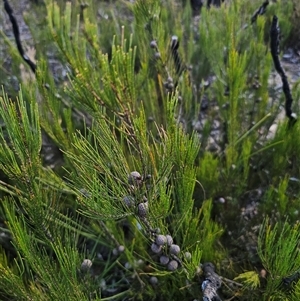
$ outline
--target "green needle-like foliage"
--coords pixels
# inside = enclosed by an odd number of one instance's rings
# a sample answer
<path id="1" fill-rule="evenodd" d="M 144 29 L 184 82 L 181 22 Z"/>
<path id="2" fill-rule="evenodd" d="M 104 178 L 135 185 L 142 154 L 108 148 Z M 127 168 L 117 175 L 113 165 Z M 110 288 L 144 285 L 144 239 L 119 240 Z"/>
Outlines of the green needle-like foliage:
<path id="1" fill-rule="evenodd" d="M 282 225 L 277 224 L 271 229 L 268 218 L 266 219 L 261 229 L 261 230 L 258 242 L 258 251 L 263 264 L 269 275 L 267 276 L 273 281 L 268 281 L 265 294 L 266 299 L 277 291 L 279 291 L 281 284 L 281 290 L 284 285 L 285 280 L 299 272 L 300 266 L 300 259 L 298 247 L 299 241 L 299 223 L 293 226 L 286 222 Z M 292 296 L 292 291 L 287 293 Z"/>
<path id="2" fill-rule="evenodd" d="M 15 104 L 11 102 L 5 94 L 1 101 L 0 115 L 6 125 L 5 132 L 4 132 L 3 128 L 0 136 L 2 148 L 1 149 L 1 168 L 7 175 L 24 183 L 32 181 L 36 175 L 40 163 L 39 154 L 41 147 L 41 135 L 37 109 L 37 105 L 26 105 L 26 104 L 22 97 L 21 91 Z"/>
<path id="3" fill-rule="evenodd" d="M 17 95 L 8 87 L 2 90 L 0 112 L 1 123 L 0 138 L 1 201 L 0 222 L 0 300 L 201 300 L 210 275 L 204 275 L 203 262 L 212 261 L 223 283 L 218 292 L 222 300 L 298 300 L 300 295 L 299 275 L 300 265 L 298 250 L 299 232 L 298 221 L 300 148 L 299 123 L 290 128 L 277 116 L 284 101 L 281 92 L 272 86 L 273 64 L 268 44 L 269 27 L 273 14 L 278 15 L 284 41 L 293 26 L 287 17 L 295 7 L 283 0 L 275 1 L 252 25 L 251 17 L 262 1 L 227 1 L 219 7 L 202 7 L 200 17 L 194 17 L 189 1 L 138 0 L 133 3 L 120 1 L 103 8 L 96 0 L 87 3 L 47 1 L 41 9 L 44 28 L 40 33 L 33 18 L 26 17 L 37 45 L 37 71 L 28 83 L 20 65 L 22 61 L 12 42 L 5 36 L 4 42 L 14 62 L 14 71 L 21 84 Z M 63 71 L 60 76 L 49 62 L 49 50 Z M 291 88 L 295 99 L 300 95 L 299 82 Z M 275 124 L 277 132 L 269 131 Z"/>

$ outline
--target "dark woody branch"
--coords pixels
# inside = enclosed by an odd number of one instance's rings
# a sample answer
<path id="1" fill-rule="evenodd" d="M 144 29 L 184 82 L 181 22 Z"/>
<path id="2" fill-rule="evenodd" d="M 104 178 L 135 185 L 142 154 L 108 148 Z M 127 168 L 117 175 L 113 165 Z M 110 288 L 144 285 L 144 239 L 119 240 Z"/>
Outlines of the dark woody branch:
<path id="1" fill-rule="evenodd" d="M 292 106 L 293 100 L 288 80 L 285 72 L 282 66 L 279 57 L 279 55 L 280 31 L 278 23 L 278 19 L 276 15 L 274 15 L 273 18 L 271 26 L 270 35 L 270 47 L 271 53 L 276 71 L 280 75 L 282 83 L 282 87 L 285 97 L 286 100 L 285 105 L 285 109 L 286 115 L 290 120 L 290 124 L 294 124 L 297 118 L 295 113 L 292 112 Z"/>
<path id="2" fill-rule="evenodd" d="M 21 43 L 20 36 L 19 27 L 17 21 L 15 17 L 12 9 L 8 1 L 9 0 L 3 0 L 4 2 L 4 8 L 9 17 L 11 23 L 13 28 L 13 31 L 14 35 L 18 50 L 20 54 L 23 59 L 29 66 L 34 73 L 36 72 L 36 64 L 30 60 L 30 59 L 25 53 Z"/>
<path id="3" fill-rule="evenodd" d="M 221 301 L 220 297 L 218 296 L 217 291 L 221 286 L 221 281 L 222 283 L 220 276 L 215 272 L 215 268 L 213 264 L 209 262 L 202 265 L 202 268 L 204 279 L 201 286 L 203 293 L 203 301 Z"/>
<path id="4" fill-rule="evenodd" d="M 269 1 L 267 0 L 254 12 L 254 13 L 251 18 L 251 23 L 254 23 L 257 19 L 258 16 L 261 15 L 265 14 L 267 6 L 269 5 Z"/>

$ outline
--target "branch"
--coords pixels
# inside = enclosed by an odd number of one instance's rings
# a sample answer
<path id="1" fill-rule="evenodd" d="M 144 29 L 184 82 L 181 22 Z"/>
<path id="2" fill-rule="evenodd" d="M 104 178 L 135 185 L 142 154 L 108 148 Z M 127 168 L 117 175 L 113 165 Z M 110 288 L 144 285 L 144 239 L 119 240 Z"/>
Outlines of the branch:
<path id="1" fill-rule="evenodd" d="M 19 52 L 24 61 L 29 65 L 29 66 L 35 75 L 37 67 L 36 64 L 32 61 L 30 59 L 25 53 L 21 43 L 19 27 L 16 19 L 13 12 L 12 8 L 8 2 L 8 0 L 3 0 L 4 2 L 4 8 L 9 17 L 11 24 L 12 24 L 13 32 L 17 46 Z M 81 112 L 75 108 L 72 107 L 73 112 L 74 112 L 80 117 L 85 118 Z M 68 103 L 62 98 L 58 95 L 55 95 L 56 98 L 60 98 L 64 104 L 68 107 L 71 107 L 69 103 Z M 47 83 L 46 84 L 45 82 L 44 86 L 48 91 L 50 87 Z"/>
<path id="2" fill-rule="evenodd" d="M 300 272 L 299 270 L 297 271 L 292 275 L 288 277 L 283 278 L 282 283 L 286 286 L 288 286 L 299 281 L 300 277 Z"/>
<path id="3" fill-rule="evenodd" d="M 9 17 L 11 23 L 13 28 L 13 31 L 14 35 L 18 50 L 20 54 L 23 59 L 29 66 L 34 73 L 36 72 L 36 64 L 30 60 L 30 58 L 26 55 L 24 51 L 21 43 L 20 36 L 19 27 L 16 19 L 13 13 L 13 11 L 10 5 L 7 0 L 3 0 L 4 2 L 4 8 Z"/>
<path id="4" fill-rule="evenodd" d="M 194 16 L 198 16 L 200 13 L 201 9 L 203 5 L 203 4 L 202 0 L 190 0 L 190 3 L 193 13 Z"/>
<path id="5" fill-rule="evenodd" d="M 214 265 L 212 263 L 208 262 L 203 264 L 202 267 L 204 277 L 204 281 L 203 281 L 201 286 L 203 293 L 203 301 L 221 301 L 220 297 L 218 296 L 217 291 L 221 286 L 221 279 L 219 275 L 214 271 L 215 269 Z"/>
<path id="6" fill-rule="evenodd" d="M 179 42 L 178 37 L 174 35 L 172 38 L 170 46 L 171 50 L 171 54 L 173 58 L 176 72 L 179 77 L 184 70 L 185 70 L 185 66 L 184 66 L 179 54 L 178 50 L 179 46 Z"/>
<path id="7" fill-rule="evenodd" d="M 278 19 L 276 15 L 274 15 L 273 18 L 271 26 L 270 35 L 270 45 L 271 53 L 276 71 L 280 76 L 283 84 L 282 88 L 285 95 L 286 102 L 285 103 L 285 107 L 286 115 L 290 120 L 290 124 L 294 124 L 297 118 L 296 114 L 292 112 L 292 104 L 293 100 L 290 88 L 287 77 L 283 68 L 280 62 L 279 55 L 279 49 L 280 35 L 279 37 L 280 29 L 278 23 Z"/>
<path id="8" fill-rule="evenodd" d="M 219 7 L 220 7 L 222 2 L 224 2 L 224 0 L 207 0 L 207 4 L 206 5 L 208 9 L 212 6 L 210 5 L 213 5 Z"/>
<path id="9" fill-rule="evenodd" d="M 256 21 L 258 16 L 261 15 L 265 14 L 267 6 L 268 6 L 269 2 L 270 1 L 266 0 L 254 13 L 251 18 L 251 22 L 252 24 Z"/>

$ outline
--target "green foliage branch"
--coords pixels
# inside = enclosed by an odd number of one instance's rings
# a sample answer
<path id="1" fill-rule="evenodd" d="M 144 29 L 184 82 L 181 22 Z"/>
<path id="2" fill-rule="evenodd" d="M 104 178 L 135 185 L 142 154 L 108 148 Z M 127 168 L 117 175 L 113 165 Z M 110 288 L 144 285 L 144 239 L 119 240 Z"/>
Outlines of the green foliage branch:
<path id="1" fill-rule="evenodd" d="M 281 216 L 294 210 L 297 196 L 290 193 L 289 179 L 298 174 L 295 166 L 286 171 L 290 159 L 300 149 L 296 126 L 287 135 L 284 126 L 280 126 L 274 139 L 266 140 L 268 130 L 279 107 L 279 102 L 272 107 L 268 101 L 271 94 L 268 84 L 272 64 L 270 54 L 266 54 L 265 33 L 273 9 L 279 10 L 278 14 L 284 34 L 288 32 L 288 22 L 281 17 L 292 8 L 281 1 L 274 5 L 266 18 L 259 16 L 255 25 L 244 29 L 244 22 L 252 13 L 259 2 L 253 1 L 250 8 L 241 0 L 217 9 L 203 10 L 199 23 L 191 25 L 191 8 L 167 1 L 168 7 L 155 0 L 136 2 L 131 8 L 135 20 L 132 32 L 117 22 L 97 24 L 92 4 L 77 15 L 70 2 L 61 7 L 49 1 L 47 5 L 47 38 L 55 45 L 61 61 L 68 69 L 68 79 L 60 86 L 56 84 L 44 57 L 37 62 L 36 83 L 24 84 L 16 100 L 2 93 L 0 113 L 5 125 L 1 128 L 0 139 L 3 147 L 0 151 L 0 167 L 8 180 L 0 182 L 2 193 L 2 216 L 12 236 L 13 260 L 8 260 L 2 251 L 0 285 L 4 298 L 11 300 L 107 300 L 128 298 L 151 300 L 159 295 L 166 299 L 178 300 L 201 296 L 198 275 L 200 261 L 213 260 L 221 271 L 224 261 L 224 251 L 215 245 L 223 232 L 222 227 L 212 220 L 213 205 L 219 196 L 232 196 L 226 207 L 222 207 L 221 222 L 230 228 L 229 218 L 241 210 L 238 201 L 245 191 L 257 187 L 257 181 L 267 185 L 272 181 L 272 186 L 268 187 L 263 206 L 270 213 L 273 199 L 277 197 Z M 288 295 L 278 289 L 280 279 L 297 272 L 296 233 L 286 223 L 278 239 L 287 246 L 277 245 L 278 230 L 263 223 L 259 241 L 259 254 L 268 275 L 264 293 L 258 275 L 254 270 L 242 273 L 234 280 L 243 282 L 244 290 L 229 291 L 246 297 L 284 298 Z M 150 250 L 159 228 L 162 234 L 171 234 L 181 249 L 177 260 L 182 268 L 170 273 Z M 46 134 L 61 150 L 63 167 L 57 172 L 43 165 L 41 152 Z M 200 100 L 207 94 L 219 107 L 219 113 L 210 108 L 201 138 L 193 129 L 194 118 L 200 114 Z M 212 118 L 218 119 L 225 128 L 220 150 L 215 155 L 205 149 L 209 139 Z M 183 67 L 182 77 L 178 75 L 169 50 L 172 34 L 177 35 L 182 44 L 178 51 L 183 63 L 189 62 L 194 68 Z M 136 170 L 141 174 L 142 184 L 131 185 L 127 175 Z M 141 217 L 137 208 L 146 199 L 149 205 L 147 218 Z M 212 74 L 217 77 L 207 93 L 202 83 Z M 264 179 L 264 171 L 255 172 L 256 165 L 265 165 L 271 176 L 269 180 Z M 86 272 L 81 267 L 86 258 L 93 260 L 93 267 Z M 177 85 L 176 89 L 165 89 L 170 76 Z M 278 260 L 294 260 L 295 266 L 290 266 L 284 261 L 284 271 L 279 264 Z M 124 205 L 124 197 L 134 198 L 135 206 Z M 158 277 L 160 285 L 147 284 L 153 277 Z M 258 77 L 261 85 L 253 91 L 251 87 Z M 297 284 L 291 296 L 296 299 L 299 289 Z M 108 34 L 116 29 L 117 34 L 108 41 Z M 154 40 L 158 46 L 154 49 L 149 46 Z M 286 173 L 283 177 L 278 175 L 283 169 Z M 124 225 L 129 228 L 129 234 L 124 231 Z M 259 98 L 260 102 L 253 102 L 253 98 Z M 247 295 L 249 289 L 256 292 Z M 228 86 L 229 94 L 224 93 Z"/>

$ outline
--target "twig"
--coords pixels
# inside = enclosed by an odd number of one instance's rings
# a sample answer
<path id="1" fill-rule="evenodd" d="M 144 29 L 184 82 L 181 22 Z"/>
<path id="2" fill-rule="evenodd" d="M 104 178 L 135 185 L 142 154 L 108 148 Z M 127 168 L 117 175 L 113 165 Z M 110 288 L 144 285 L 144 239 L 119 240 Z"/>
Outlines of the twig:
<path id="1" fill-rule="evenodd" d="M 273 18 L 271 26 L 270 35 L 270 47 L 271 53 L 276 71 L 280 76 L 283 84 L 282 88 L 285 95 L 286 102 L 285 103 L 285 109 L 286 115 L 290 120 L 290 125 L 294 124 L 297 118 L 296 114 L 292 112 L 292 104 L 293 100 L 290 88 L 286 74 L 280 62 L 279 55 L 279 49 L 280 35 L 279 37 L 280 29 L 278 23 L 278 19 L 276 15 L 274 15 Z"/>
<path id="2" fill-rule="evenodd" d="M 204 277 L 204 281 L 203 281 L 201 286 L 203 293 L 203 301 L 221 301 L 220 297 L 218 296 L 217 291 L 221 286 L 221 280 L 220 276 L 216 273 L 215 272 L 215 268 L 213 264 L 209 262 L 203 264 L 202 267 Z"/>
<path id="3" fill-rule="evenodd" d="M 282 281 L 285 286 L 289 286 L 290 285 L 294 282 L 298 282 L 300 278 L 300 272 L 299 270 L 297 271 L 292 275 L 284 278 L 283 279 Z"/>
<path id="4" fill-rule="evenodd" d="M 243 287 L 243 284 L 237 282 L 233 280 L 226 278 L 222 276 L 220 276 L 221 280 L 223 280 L 223 282 L 226 282 L 239 287 Z"/>
<path id="5" fill-rule="evenodd" d="M 3 0 L 4 2 L 4 8 L 9 17 L 11 23 L 13 28 L 13 31 L 14 35 L 18 50 L 20 54 L 23 59 L 29 66 L 34 73 L 36 72 L 36 64 L 30 60 L 30 59 L 25 53 L 23 49 L 22 44 L 20 39 L 20 35 L 19 28 L 17 21 L 13 13 L 13 11 L 10 5 L 7 0 Z"/>
<path id="6" fill-rule="evenodd" d="M 207 4 L 206 5 L 208 9 L 212 6 L 211 5 L 217 6 L 217 7 L 221 6 L 221 3 L 225 1 L 223 0 L 207 0 Z"/>
<path id="7" fill-rule="evenodd" d="M 254 13 L 251 18 L 251 22 L 252 24 L 256 21 L 258 16 L 261 15 L 265 14 L 267 6 L 269 5 L 269 1 L 267 0 L 254 12 Z"/>
<path id="8" fill-rule="evenodd" d="M 207 4 L 206 5 L 208 9 L 210 8 L 212 0 L 207 0 Z"/>
<path id="9" fill-rule="evenodd" d="M 3 0 L 4 2 L 4 8 L 9 17 L 11 24 L 12 24 L 13 32 L 18 50 L 20 54 L 23 59 L 29 66 L 33 72 L 35 75 L 37 67 L 36 64 L 32 61 L 30 59 L 25 53 L 21 43 L 19 27 L 18 23 L 14 15 L 13 10 L 8 1 L 9 0 Z M 72 108 L 73 112 L 79 116 L 80 117 L 86 119 L 86 116 L 83 114 L 77 109 L 73 107 Z M 67 107 L 71 107 L 71 105 L 64 99 L 58 94 L 55 94 L 54 96 L 61 99 L 61 100 Z M 50 87 L 47 83 L 46 84 L 45 82 L 44 86 L 48 91 Z"/>
<path id="10" fill-rule="evenodd" d="M 179 42 L 178 37 L 174 35 L 172 38 L 170 46 L 171 50 L 171 54 L 173 58 L 174 63 L 176 72 L 179 77 L 184 70 L 185 70 L 185 66 L 183 64 L 178 51 L 179 46 Z"/>
<path id="11" fill-rule="evenodd" d="M 269 1 L 267 0 L 253 13 L 253 14 L 250 20 L 251 20 L 251 25 L 253 25 L 256 21 L 258 16 L 264 15 L 266 11 L 267 7 L 269 3 Z M 249 24 L 247 23 L 240 29 L 244 30 L 248 28 L 249 26 Z"/>
<path id="12" fill-rule="evenodd" d="M 193 16 L 198 16 L 200 13 L 201 9 L 203 5 L 202 0 L 190 0 L 190 4 L 193 12 Z"/>

